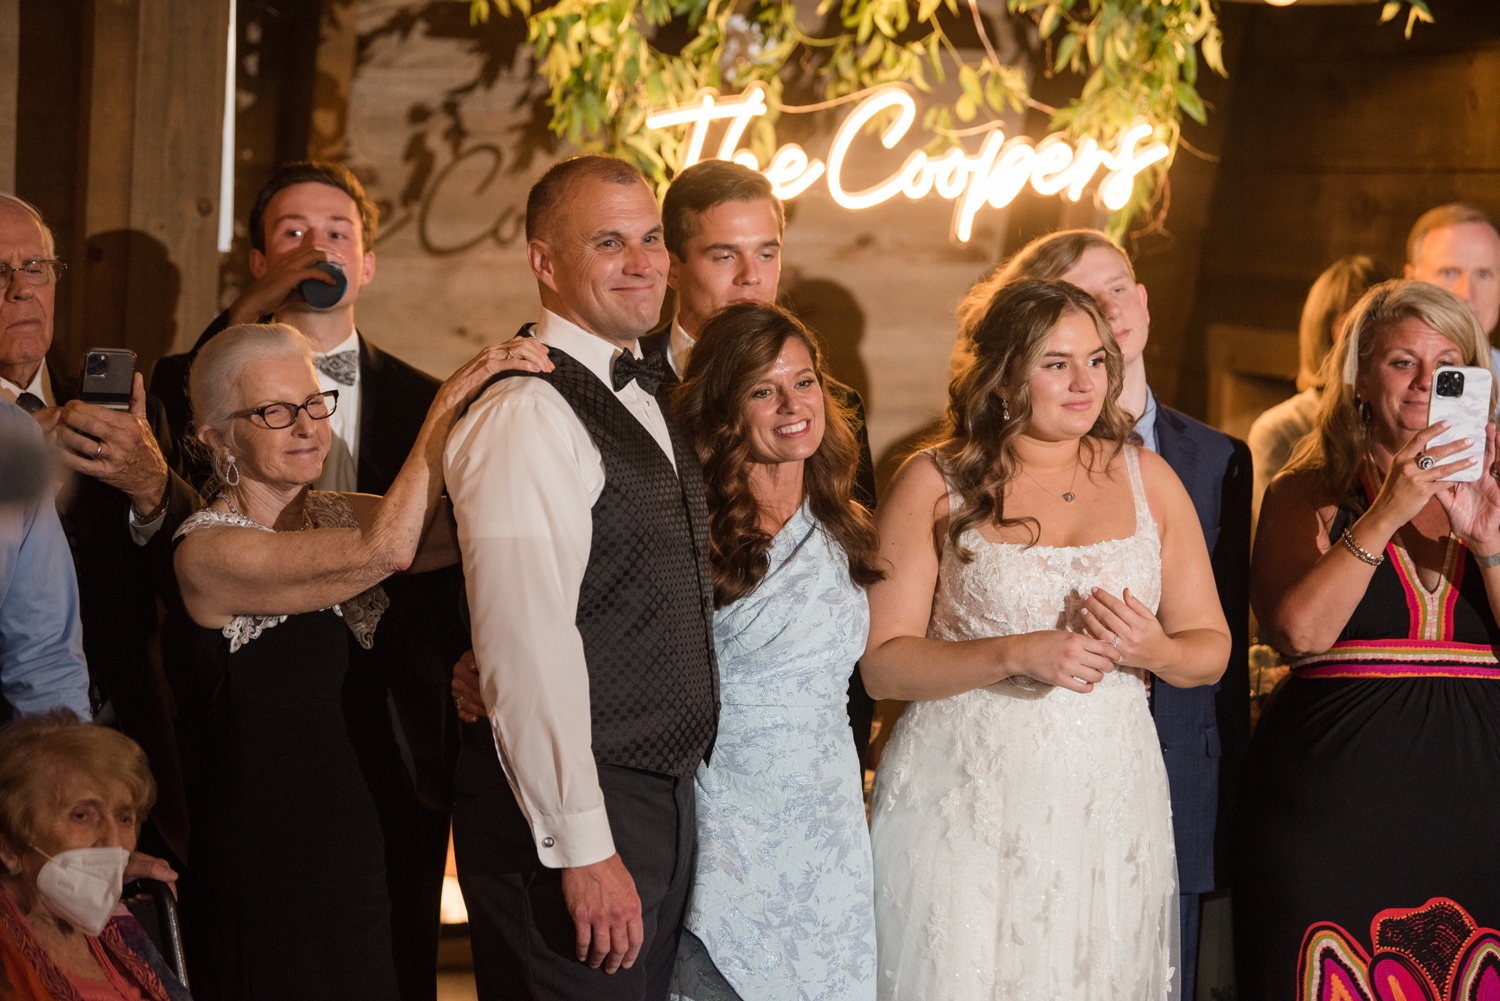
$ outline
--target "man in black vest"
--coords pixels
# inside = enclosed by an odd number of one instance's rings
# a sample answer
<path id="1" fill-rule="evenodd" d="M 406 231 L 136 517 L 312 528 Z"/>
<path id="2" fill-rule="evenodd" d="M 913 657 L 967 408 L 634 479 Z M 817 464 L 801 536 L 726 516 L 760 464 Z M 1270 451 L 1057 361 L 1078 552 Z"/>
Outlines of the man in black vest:
<path id="1" fill-rule="evenodd" d="M 385 494 L 408 456 L 440 382 L 372 344 L 356 329 L 356 308 L 361 288 L 375 277 L 377 211 L 352 173 L 337 162 L 296 162 L 281 166 L 260 190 L 249 214 L 253 283 L 207 327 L 191 352 L 160 359 L 151 382 L 178 436 L 191 433 L 185 379 L 198 349 L 229 325 L 273 319 L 298 328 L 313 344 L 321 389 L 339 391 L 339 405 L 329 422 L 333 442 L 316 489 Z M 392 903 L 392 938 L 402 1001 L 435 1001 L 441 887 L 447 855 L 452 768 L 456 754 L 456 727 L 447 693 L 448 666 L 469 645 L 459 612 L 462 576 L 456 567 L 427 573 L 395 575 L 383 584 L 391 602 L 369 651 L 350 637 L 350 664 L 342 696 L 349 732 L 378 810 L 386 846 L 386 876 Z M 347 291 L 329 307 L 310 306 L 299 291 L 304 280 L 327 282 L 329 276 L 313 267 L 328 261 L 340 264 L 347 277 Z"/>
<path id="2" fill-rule="evenodd" d="M 693 773 L 713 745 L 718 708 L 706 502 L 695 450 L 662 408 L 661 356 L 642 359 L 638 341 L 659 315 L 668 265 L 655 198 L 635 168 L 607 156 L 582 156 L 555 165 L 533 186 L 527 205 L 527 252 L 544 310 L 533 331 L 549 348 L 553 372 L 500 380 L 480 397 L 450 437 L 444 470 L 458 525 L 481 685 L 490 720 L 467 727 L 455 782 L 454 837 L 481 999 L 666 999 L 691 878 L 695 840 Z"/>
<path id="3" fill-rule="evenodd" d="M 741 302 L 775 303 L 781 270 L 781 240 L 785 224 L 784 209 L 765 176 L 740 164 L 722 160 L 706 160 L 684 170 L 673 179 L 662 206 L 663 239 L 669 254 L 668 284 L 677 294 L 676 316 L 639 340 L 642 355 L 660 354 L 666 359 L 662 377 L 669 383 L 681 378 L 704 322 L 720 310 Z M 830 379 L 830 391 L 853 412 L 860 455 L 853 496 L 873 511 L 876 502 L 874 466 L 871 455 L 864 402 L 853 388 Z M 856 667 L 849 684 L 848 712 L 856 746 L 863 758 L 869 743 L 875 706 Z M 454 693 L 462 698 L 459 719 L 471 721 L 484 713 L 471 656 L 465 656 L 454 668 Z"/>

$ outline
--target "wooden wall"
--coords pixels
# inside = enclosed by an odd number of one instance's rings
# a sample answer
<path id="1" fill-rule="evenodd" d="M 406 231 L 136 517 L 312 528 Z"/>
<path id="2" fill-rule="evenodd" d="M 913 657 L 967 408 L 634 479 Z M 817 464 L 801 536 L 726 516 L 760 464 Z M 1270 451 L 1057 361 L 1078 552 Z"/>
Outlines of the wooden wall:
<path id="1" fill-rule="evenodd" d="M 1240 45 L 1231 67 L 1231 106 L 1222 115 L 1225 139 L 1205 217 L 1196 222 L 1176 206 L 1169 227 L 1202 227 L 1196 279 L 1185 303 L 1187 318 L 1177 349 L 1175 402 L 1191 412 L 1206 413 L 1208 333 L 1211 324 L 1295 331 L 1306 291 L 1322 269 L 1341 256 L 1367 252 L 1398 269 L 1403 262 L 1406 233 L 1423 210 L 1451 200 L 1471 200 L 1500 214 L 1500 4 L 1492 0 L 1439 0 L 1432 5 L 1438 23 L 1418 26 L 1408 41 L 1398 24 L 1377 25 L 1377 7 L 1245 7 L 1226 11 L 1226 33 Z"/>
<path id="2" fill-rule="evenodd" d="M 225 47 L 228 33 L 228 0 L 8 0 L 18 4 L 20 100 L 13 117 L 16 132 L 14 190 L 42 209 L 54 231 L 60 255 L 69 265 L 60 293 L 51 363 L 65 374 L 75 372 L 83 349 L 92 346 L 127 346 L 138 352 L 141 371 L 174 346 L 181 331 L 216 312 L 219 278 L 217 238 Z"/>

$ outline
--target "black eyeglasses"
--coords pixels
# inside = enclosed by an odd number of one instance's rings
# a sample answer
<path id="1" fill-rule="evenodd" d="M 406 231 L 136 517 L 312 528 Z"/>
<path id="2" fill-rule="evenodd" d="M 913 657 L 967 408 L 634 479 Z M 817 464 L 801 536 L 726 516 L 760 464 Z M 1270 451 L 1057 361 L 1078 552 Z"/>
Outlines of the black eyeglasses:
<path id="1" fill-rule="evenodd" d="M 11 267 L 8 263 L 0 262 L 0 289 L 9 287 L 13 274 L 20 274 L 25 282 L 32 286 L 44 286 L 55 280 L 66 267 L 65 263 L 55 259 L 36 259 L 22 262 L 18 267 Z"/>
<path id="2" fill-rule="evenodd" d="M 247 418 L 258 417 L 263 425 L 270 429 L 285 429 L 297 423 L 299 412 L 304 411 L 314 420 L 325 420 L 335 412 L 339 394 L 338 390 L 330 390 L 313 395 L 300 405 L 284 402 L 279 402 L 230 414 L 234 418 Z"/>

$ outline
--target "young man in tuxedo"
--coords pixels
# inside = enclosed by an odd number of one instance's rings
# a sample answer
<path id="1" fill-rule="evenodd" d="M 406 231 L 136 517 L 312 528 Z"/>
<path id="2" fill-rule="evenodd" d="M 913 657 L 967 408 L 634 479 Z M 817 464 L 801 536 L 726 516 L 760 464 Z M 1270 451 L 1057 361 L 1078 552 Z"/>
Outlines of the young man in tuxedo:
<path id="1" fill-rule="evenodd" d="M 481 999 L 665 1001 L 687 902 L 696 838 L 693 776 L 717 735 L 718 699 L 706 498 L 696 452 L 664 408 L 663 357 L 642 355 L 638 342 L 660 315 L 668 264 L 655 197 L 637 170 L 621 160 L 592 154 L 555 164 L 531 189 L 526 214 L 527 253 L 543 308 L 533 332 L 548 348 L 554 371 L 493 383 L 454 427 L 445 455 L 445 476 L 457 523 L 486 719 L 466 727 L 456 782 L 454 837 Z"/>
<path id="2" fill-rule="evenodd" d="M 1167 461 L 1192 497 L 1209 549 L 1220 600 L 1231 629 L 1232 645 L 1228 668 L 1217 685 L 1180 690 L 1156 678 L 1152 690 L 1152 709 L 1168 774 L 1179 879 L 1184 997 L 1194 997 L 1201 896 L 1228 884 L 1224 853 L 1239 778 L 1249 739 L 1248 652 L 1248 578 L 1253 478 L 1248 446 L 1182 413 L 1159 404 L 1147 383 L 1143 356 L 1149 333 L 1148 297 L 1122 247 L 1098 230 L 1069 230 L 1041 237 L 1026 245 L 995 274 L 970 291 L 959 317 L 979 316 L 995 290 L 1014 280 L 1026 278 L 1067 281 L 1087 291 L 1099 302 L 1120 347 L 1126 367 L 1119 405 L 1136 418 L 1135 438 Z"/>
<path id="3" fill-rule="evenodd" d="M 189 431 L 186 376 L 197 349 L 229 325 L 272 319 L 296 327 L 312 341 L 321 389 L 339 391 L 339 405 L 329 421 L 333 444 L 315 489 L 385 493 L 411 449 L 440 381 L 377 348 L 356 330 L 356 308 L 360 290 L 374 278 L 377 211 L 352 173 L 337 163 L 303 162 L 281 166 L 258 194 L 249 214 L 251 285 L 205 331 L 191 353 L 161 359 L 153 375 L 152 390 L 162 395 L 179 435 Z M 459 613 L 462 573 L 457 568 L 392 577 L 383 584 L 391 603 L 370 651 L 352 640 L 343 702 L 350 733 L 379 811 L 386 842 L 387 879 L 392 901 L 392 934 L 403 1001 L 434 1001 L 439 912 L 451 809 L 451 778 L 458 745 L 447 693 L 448 667 L 469 644 Z M 329 275 L 313 267 L 322 261 L 338 264 L 347 276 L 347 290 L 334 305 L 310 306 L 299 290 L 306 279 L 333 285 Z"/>

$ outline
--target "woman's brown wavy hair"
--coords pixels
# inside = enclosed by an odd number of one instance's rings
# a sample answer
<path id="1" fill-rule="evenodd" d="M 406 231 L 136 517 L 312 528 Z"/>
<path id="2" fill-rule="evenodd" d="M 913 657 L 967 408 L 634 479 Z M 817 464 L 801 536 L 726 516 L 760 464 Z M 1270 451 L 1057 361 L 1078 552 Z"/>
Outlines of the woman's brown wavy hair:
<path id="1" fill-rule="evenodd" d="M 1106 318 L 1091 295 L 1068 282 L 1025 279 L 1000 287 L 972 329 L 973 362 L 950 382 L 949 402 L 935 447 L 947 479 L 965 500 L 960 514 L 949 519 L 949 543 L 963 562 L 973 560 L 973 553 L 961 544 L 961 537 L 969 528 L 992 523 L 1005 527 L 1025 525 L 1032 531 L 1032 546 L 1039 539 L 1040 527 L 1034 518 L 1005 518 L 1003 507 L 1005 488 L 1022 471 L 1015 453 L 1015 440 L 1026 431 L 1032 415 L 1029 376 L 1041 363 L 1052 333 L 1067 312 L 1083 313 L 1094 322 L 1106 353 L 1107 395 L 1097 421 L 1082 440 L 1095 456 L 1107 451 L 1107 461 L 1118 454 L 1134 423 L 1117 404 L 1123 381 L 1123 359 Z M 1009 418 L 1005 418 L 1000 395 L 1008 402 Z"/>
<path id="2" fill-rule="evenodd" d="M 759 508 L 749 486 L 750 450 L 744 414 L 754 388 L 778 358 L 787 341 L 794 338 L 806 345 L 823 394 L 826 415 L 823 440 L 804 466 L 804 491 L 812 514 L 846 555 L 851 580 L 864 587 L 885 577 L 878 563 L 878 542 L 870 512 L 851 496 L 860 457 L 851 412 L 832 392 L 816 338 L 793 315 L 774 305 L 740 304 L 717 312 L 702 328 L 682 381 L 672 397 L 674 415 L 691 436 L 703 467 L 710 517 L 710 557 L 717 608 L 727 606 L 753 591 L 767 574 L 772 537 L 758 526 Z"/>

